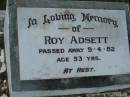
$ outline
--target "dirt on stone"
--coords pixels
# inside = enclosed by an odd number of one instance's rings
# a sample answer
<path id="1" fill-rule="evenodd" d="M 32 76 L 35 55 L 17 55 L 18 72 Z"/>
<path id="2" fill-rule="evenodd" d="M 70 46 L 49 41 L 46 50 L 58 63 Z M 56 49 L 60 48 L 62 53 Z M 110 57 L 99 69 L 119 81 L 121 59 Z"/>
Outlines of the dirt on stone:
<path id="1" fill-rule="evenodd" d="M 0 61 L 0 97 L 9 97 L 9 94 L 7 82 L 7 77 L 6 68 L 5 64 L 1 62 L 1 59 Z"/>

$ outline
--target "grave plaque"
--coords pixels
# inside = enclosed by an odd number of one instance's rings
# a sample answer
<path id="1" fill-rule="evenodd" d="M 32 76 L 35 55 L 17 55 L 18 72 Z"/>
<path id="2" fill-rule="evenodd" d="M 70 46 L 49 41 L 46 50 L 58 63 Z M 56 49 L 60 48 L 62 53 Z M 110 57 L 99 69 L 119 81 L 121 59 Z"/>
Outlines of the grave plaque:
<path id="1" fill-rule="evenodd" d="M 59 8 L 17 8 L 18 26 L 18 34 L 19 50 L 20 72 L 20 79 L 23 80 L 47 79 L 69 78 L 74 77 L 80 77 L 93 76 L 106 75 L 123 74 L 130 72 L 129 66 L 130 67 L 129 55 L 128 36 L 127 28 L 125 11 L 119 10 L 113 10 L 91 9 L 81 9 Z"/>
<path id="2" fill-rule="evenodd" d="M 5 29 L 5 34 L 6 60 L 7 64 L 9 81 L 10 93 L 12 97 L 52 96 L 61 95 L 102 92 L 111 90 L 127 88 L 130 87 L 130 69 L 129 41 L 128 36 L 129 28 L 129 24 L 128 5 L 121 3 L 109 3 L 78 1 L 70 1 L 72 0 L 64 1 L 50 0 L 46 1 L 42 0 L 35 1 L 31 0 L 20 0 L 12 2 L 12 0 L 9 0 L 6 14 Z"/>

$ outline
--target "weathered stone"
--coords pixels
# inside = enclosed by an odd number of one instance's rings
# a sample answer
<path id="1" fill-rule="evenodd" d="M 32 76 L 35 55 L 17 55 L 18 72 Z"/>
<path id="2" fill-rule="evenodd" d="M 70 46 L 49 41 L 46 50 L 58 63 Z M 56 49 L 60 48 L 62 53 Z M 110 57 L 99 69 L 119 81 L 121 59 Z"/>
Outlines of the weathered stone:
<path id="1" fill-rule="evenodd" d="M 61 95 L 62 94 L 58 92 L 54 93 L 52 90 L 56 90 L 55 89 L 59 90 L 63 90 L 63 95 L 67 95 L 66 92 L 67 89 L 80 88 L 90 88 L 97 87 L 93 90 L 97 90 L 95 91 L 98 92 L 116 89 L 118 88 L 120 89 L 129 87 L 130 81 L 130 75 L 128 74 L 129 75 L 107 76 L 91 77 L 77 78 L 67 79 L 66 81 L 58 80 L 50 80 L 24 81 L 20 81 L 19 78 L 19 60 L 16 60 L 19 58 L 18 53 L 18 46 L 17 29 L 17 24 L 16 17 L 17 19 L 16 12 L 16 7 L 50 7 L 55 8 L 59 7 L 70 8 L 86 8 L 93 9 L 91 8 L 106 9 L 115 9 L 126 10 L 126 14 L 128 11 L 128 7 L 129 6 L 116 3 L 117 4 L 109 3 L 90 2 L 80 1 L 68 1 L 63 3 L 62 1 L 47 1 L 37 0 L 39 1 L 33 0 L 20 0 L 12 2 L 12 0 L 9 0 L 9 31 L 11 39 L 7 42 L 12 44 L 9 45 L 11 45 L 10 50 L 8 50 L 6 51 L 11 51 L 10 56 L 6 56 L 8 57 L 7 59 L 12 58 L 10 59 L 14 61 L 11 61 L 12 66 L 11 70 L 13 74 L 11 76 L 9 72 L 8 74 L 10 78 L 11 78 L 9 82 L 11 82 L 10 85 L 12 84 L 12 89 L 14 93 L 14 94 L 11 95 L 15 95 L 15 93 L 19 93 L 20 96 L 28 96 L 28 94 L 29 92 L 32 96 L 34 92 L 36 92 L 36 96 L 43 96 L 49 95 L 45 91 L 50 89 L 51 91 L 49 94 L 51 96 L 57 95 Z M 90 93 L 94 93 L 91 91 L 85 90 L 81 92 L 83 93 L 87 93 L 86 92 Z M 19 91 L 27 91 L 26 93 L 22 93 Z M 73 91 L 76 92 L 78 95 L 80 91 Z M 117 87 L 112 87 L 110 87 L 114 85 L 117 85 Z M 7 44 L 6 46 L 6 50 L 7 49 L 9 48 Z M 124 78 L 126 79 L 122 81 L 122 78 Z M 122 86 L 119 88 L 120 84 Z M 101 87 L 106 87 L 102 89 Z M 36 90 L 39 90 L 37 93 Z M 72 91 L 70 94 L 72 93 L 73 95 Z M 69 83 L 68 81 L 69 79 Z"/>

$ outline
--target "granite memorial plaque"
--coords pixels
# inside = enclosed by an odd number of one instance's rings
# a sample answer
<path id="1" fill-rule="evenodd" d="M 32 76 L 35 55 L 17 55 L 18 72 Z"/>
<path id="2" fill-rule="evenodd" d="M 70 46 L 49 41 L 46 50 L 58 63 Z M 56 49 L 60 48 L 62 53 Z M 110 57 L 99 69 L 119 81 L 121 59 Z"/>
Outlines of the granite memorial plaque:
<path id="1" fill-rule="evenodd" d="M 46 96 L 67 95 L 76 94 L 91 93 L 108 91 L 118 89 L 122 89 L 130 87 L 130 65 L 129 58 L 130 60 L 129 49 L 129 23 L 130 25 L 128 10 L 128 5 L 123 3 L 98 2 L 76 1 L 66 0 L 68 1 L 60 0 L 62 1 L 54 0 L 16 0 L 8 0 L 5 23 L 4 33 L 5 41 L 6 59 L 8 74 L 8 79 L 10 91 L 10 95 L 13 97 L 31 97 Z"/>

